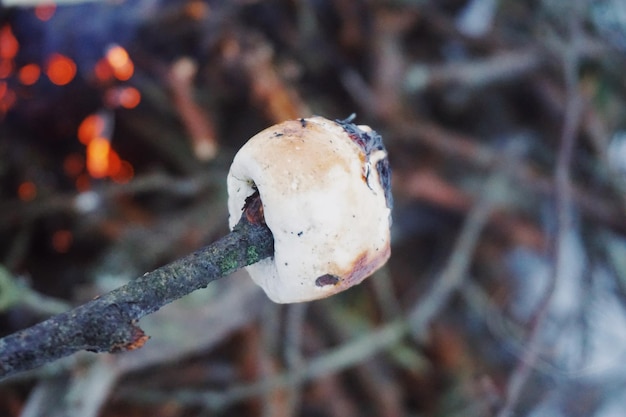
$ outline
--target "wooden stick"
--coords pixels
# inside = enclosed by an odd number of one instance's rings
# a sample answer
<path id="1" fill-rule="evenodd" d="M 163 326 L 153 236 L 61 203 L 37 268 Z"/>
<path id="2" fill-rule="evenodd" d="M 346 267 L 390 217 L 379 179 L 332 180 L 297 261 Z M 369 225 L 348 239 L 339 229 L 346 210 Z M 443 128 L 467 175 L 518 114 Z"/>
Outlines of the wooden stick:
<path id="1" fill-rule="evenodd" d="M 247 200 L 240 220 L 231 233 L 216 242 L 185 257 L 146 274 L 125 285 L 76 308 L 53 317 L 33 326 L 0 339 L 0 378 L 37 367 L 81 350 L 96 352 L 116 352 L 140 348 L 149 338 L 137 324 L 138 320 L 167 304 L 198 289 L 206 287 L 210 282 L 227 275 L 244 266 L 252 264 L 273 255 L 273 237 L 264 220 L 260 200 L 257 192 Z"/>

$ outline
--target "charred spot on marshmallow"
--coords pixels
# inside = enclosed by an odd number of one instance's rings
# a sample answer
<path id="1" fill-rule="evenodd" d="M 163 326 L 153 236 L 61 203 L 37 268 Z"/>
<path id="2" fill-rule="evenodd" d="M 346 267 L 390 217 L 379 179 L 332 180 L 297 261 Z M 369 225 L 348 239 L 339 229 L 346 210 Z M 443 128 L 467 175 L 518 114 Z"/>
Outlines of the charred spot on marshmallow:
<path id="1" fill-rule="evenodd" d="M 336 285 L 340 280 L 340 278 L 334 275 L 328 274 L 326 274 L 319 277 L 315 280 L 315 284 L 317 287 L 321 287 L 329 285 Z"/>
<path id="2" fill-rule="evenodd" d="M 352 122 L 356 117 L 355 113 L 343 120 L 335 120 L 348 134 L 351 140 L 361 147 L 364 153 L 369 157 L 373 151 L 378 150 L 386 151 L 382 141 L 382 137 L 374 131 L 370 129 L 366 131 L 360 128 L 362 127 L 354 124 Z"/>
<path id="3" fill-rule="evenodd" d="M 393 197 L 391 193 L 391 171 L 386 150 L 383 143 L 382 137 L 376 132 L 365 126 L 359 126 L 352 123 L 356 116 L 354 113 L 344 120 L 335 120 L 345 131 L 353 142 L 358 145 L 363 152 L 365 156 L 364 160 L 363 175 L 366 182 L 371 189 L 370 182 L 371 165 L 375 164 L 378 175 L 378 180 L 385 193 L 385 199 L 389 208 L 393 208 Z"/>
<path id="4" fill-rule="evenodd" d="M 271 127 L 252 137 L 240 150 L 235 157 L 228 176 L 228 192 L 229 224 L 232 229 L 240 219 L 242 206 L 254 213 L 261 213 L 274 238 L 274 255 L 246 268 L 252 278 L 273 301 L 281 303 L 301 302 L 326 297 L 358 284 L 383 265 L 390 256 L 391 195 L 389 190 L 390 172 L 386 151 L 379 135 L 368 127 L 352 125 L 353 117 L 339 122 L 318 117 L 288 121 Z M 258 202 L 262 210 L 252 210 Z M 258 192 L 258 197 L 246 201 Z"/>
<path id="5" fill-rule="evenodd" d="M 386 157 L 379 160 L 376 164 L 376 168 L 378 173 L 378 177 L 382 187 L 385 193 L 385 197 L 387 205 L 391 210 L 393 207 L 393 196 L 391 190 L 391 169 L 389 161 L 387 157 Z"/>

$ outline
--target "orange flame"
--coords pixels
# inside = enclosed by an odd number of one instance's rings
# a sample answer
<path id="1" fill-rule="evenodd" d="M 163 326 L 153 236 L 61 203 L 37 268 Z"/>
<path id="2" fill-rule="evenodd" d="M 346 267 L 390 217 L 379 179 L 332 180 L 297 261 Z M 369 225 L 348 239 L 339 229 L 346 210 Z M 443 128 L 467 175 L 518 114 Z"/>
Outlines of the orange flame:
<path id="1" fill-rule="evenodd" d="M 121 160 L 117 152 L 113 149 L 111 149 L 109 153 L 107 175 L 111 177 L 112 177 L 118 174 L 121 168 Z"/>
<path id="2" fill-rule="evenodd" d="M 97 114 L 93 114 L 88 116 L 83 120 L 79 126 L 78 131 L 78 136 L 79 140 L 82 144 L 87 145 L 94 139 L 102 136 L 105 128 L 105 121 L 103 117 Z"/>
<path id="3" fill-rule="evenodd" d="M 109 81 L 114 78 L 113 70 L 106 58 L 101 58 L 96 64 L 94 68 L 94 72 L 95 76 L 99 81 L 104 82 Z"/>
<path id="4" fill-rule="evenodd" d="M 140 104 L 141 98 L 141 94 L 136 88 L 132 87 L 119 87 L 117 88 L 112 88 L 108 90 L 105 97 L 105 101 L 108 106 L 112 108 L 119 107 L 130 109 L 134 108 Z"/>
<path id="5" fill-rule="evenodd" d="M 36 83 L 40 77 L 41 71 L 40 67 L 36 64 L 32 63 L 24 66 L 19 70 L 18 74 L 18 78 L 20 82 L 24 85 L 32 85 Z"/>
<path id="6" fill-rule="evenodd" d="M 106 60 L 112 69 L 114 77 L 121 81 L 126 81 L 131 78 L 134 72 L 134 65 L 127 52 L 124 48 L 118 45 L 113 45 L 106 51 Z"/>
<path id="7" fill-rule="evenodd" d="M 14 63 L 12 59 L 6 59 L 0 58 L 0 78 L 7 78 L 11 75 L 12 71 L 13 73 Z"/>
<path id="8" fill-rule="evenodd" d="M 0 28 L 0 58 L 5 59 L 12 59 L 16 56 L 19 49 L 19 44 L 13 33 L 11 26 L 7 24 Z"/>
<path id="9" fill-rule="evenodd" d="M 56 11 L 56 5 L 52 1 L 49 3 L 45 3 L 37 5 L 34 10 L 35 15 L 39 20 L 43 21 L 47 21 L 51 19 L 54 15 Z"/>
<path id="10" fill-rule="evenodd" d="M 93 178 L 101 178 L 110 177 L 114 181 L 120 183 L 128 182 L 133 176 L 133 169 L 130 163 L 121 159 L 119 155 L 111 146 L 110 139 L 106 131 L 108 126 L 109 121 L 106 116 L 101 113 L 88 115 L 81 123 L 78 129 L 78 134 L 79 141 L 87 146 L 86 151 L 86 161 L 76 154 L 67 157 L 64 164 L 64 168 L 67 175 L 72 177 L 76 177 L 76 187 L 81 190 L 88 189 L 89 185 L 89 178 L 80 174 L 86 164 L 88 174 Z"/>
<path id="11" fill-rule="evenodd" d="M 106 56 L 108 61 L 113 68 L 120 67 L 124 66 L 130 59 L 128 54 L 126 50 L 122 47 L 118 45 L 112 45 L 107 51 Z"/>
<path id="12" fill-rule="evenodd" d="M 111 149 L 109 140 L 102 138 L 94 138 L 87 146 L 87 169 L 90 175 L 95 178 L 102 178 L 108 175 L 109 169 L 109 161 Z"/>
<path id="13" fill-rule="evenodd" d="M 136 88 L 132 87 L 126 87 L 120 91 L 120 105 L 125 108 L 129 109 L 134 108 L 140 103 L 141 99 L 141 94 Z"/>
<path id="14" fill-rule="evenodd" d="M 69 83 L 74 79 L 77 70 L 76 65 L 72 59 L 63 55 L 54 52 L 49 58 L 46 70 L 46 73 L 51 82 L 56 85 L 62 86 Z"/>
<path id="15" fill-rule="evenodd" d="M 16 100 L 16 96 L 15 92 L 11 89 L 7 87 L 7 83 L 3 81 L 0 81 L 0 117 L 4 115 L 14 104 Z"/>

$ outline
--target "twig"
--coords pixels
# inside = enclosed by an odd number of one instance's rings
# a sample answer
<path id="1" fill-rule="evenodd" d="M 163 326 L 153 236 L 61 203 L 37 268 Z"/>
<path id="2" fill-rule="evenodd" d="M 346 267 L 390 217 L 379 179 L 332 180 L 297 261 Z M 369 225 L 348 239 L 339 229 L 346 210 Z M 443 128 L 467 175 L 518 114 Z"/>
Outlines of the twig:
<path id="1" fill-rule="evenodd" d="M 250 46 L 244 40 L 243 44 L 245 48 L 242 60 L 243 67 L 249 77 L 252 100 L 263 109 L 267 117 L 277 123 L 284 120 L 290 120 L 312 114 L 312 112 L 297 92 L 286 83 L 273 62 L 273 48 L 261 38 L 257 40 L 250 40 Z"/>
<path id="2" fill-rule="evenodd" d="M 567 233 L 570 228 L 571 218 L 569 210 L 573 199 L 572 186 L 570 179 L 570 168 L 582 109 L 578 86 L 579 50 L 573 45 L 581 36 L 580 22 L 573 16 L 571 33 L 572 38 L 563 58 L 567 96 L 565 112 L 565 118 L 561 135 L 561 145 L 558 153 L 554 176 L 555 190 L 555 204 L 557 223 L 557 229 L 554 238 L 554 263 L 553 272 L 546 291 L 530 321 L 526 347 L 521 358 L 511 374 L 506 389 L 504 403 L 496 417 L 508 417 L 512 415 L 515 408 L 518 404 L 523 390 L 539 358 L 539 354 L 543 345 L 542 340 L 544 324 L 548 317 L 554 296 L 559 283 L 562 279 L 564 262 L 562 247 L 565 242 Z"/>
<path id="3" fill-rule="evenodd" d="M 96 361 L 88 367 L 84 368 L 79 372 L 74 373 L 69 379 L 67 375 L 61 375 L 48 379 L 41 379 L 28 399 L 20 415 L 22 417 L 52 417 L 56 416 L 71 417 L 97 417 L 102 406 L 114 388 L 120 375 L 120 370 L 106 361 Z"/>
<path id="4" fill-rule="evenodd" d="M 48 316 L 49 315 L 59 314 L 69 309 L 69 305 L 62 300 L 47 296 L 39 293 L 25 284 L 12 277 L 8 270 L 0 266 L 0 312 L 5 310 L 18 304 L 40 314 Z"/>
<path id="5" fill-rule="evenodd" d="M 498 159 L 497 150 L 481 144 L 479 139 L 445 129 L 430 121 L 415 119 L 409 122 L 404 121 L 396 123 L 401 134 L 394 139 L 400 142 L 411 144 L 418 142 L 445 155 L 464 160 L 479 168 L 487 168 L 493 165 Z M 612 229 L 621 234 L 626 234 L 626 223 L 624 219 L 622 208 L 612 200 L 606 198 L 589 188 L 572 184 L 571 188 L 573 202 L 580 208 L 582 212 L 592 220 Z M 539 174 L 528 165 L 518 164 L 512 176 L 516 183 L 530 190 L 546 196 L 552 196 L 555 192 L 555 184 L 550 177 Z"/>
<path id="6" fill-rule="evenodd" d="M 488 57 L 469 60 L 461 63 L 457 62 L 440 65 L 431 65 L 417 64 L 410 67 L 405 74 L 405 87 L 408 92 L 413 94 L 422 92 L 432 88 L 455 86 L 470 89 L 479 90 L 490 85 L 518 80 L 538 70 L 547 64 L 552 52 L 541 48 L 531 47 L 526 49 L 500 51 Z M 605 47 L 591 39 L 584 38 L 581 34 L 576 44 L 571 46 L 579 56 L 592 58 L 596 57 L 605 51 Z"/>
<path id="7" fill-rule="evenodd" d="M 260 199 L 257 194 L 248 200 L 241 219 L 231 233 L 214 243 L 186 257 L 171 263 L 132 281 L 128 284 L 74 309 L 51 318 L 34 326 L 0 339 L 0 378 L 39 366 L 81 350 L 96 352 L 115 352 L 140 348 L 148 338 L 136 323 L 140 318 L 183 296 L 206 286 L 212 281 L 229 274 L 239 268 L 273 255 L 273 238 L 263 219 Z"/>
<path id="8" fill-rule="evenodd" d="M 215 126 L 212 117 L 199 106 L 194 99 L 194 78 L 199 67 L 193 59 L 186 57 L 177 60 L 171 67 L 166 78 L 173 96 L 173 103 L 176 108 L 181 119 L 187 129 L 194 153 L 199 160 L 206 161 L 214 159 L 218 151 L 218 145 L 216 138 Z"/>
<path id="9" fill-rule="evenodd" d="M 407 72 L 405 83 L 407 90 L 411 93 L 417 93 L 428 89 L 451 85 L 467 88 L 479 89 L 494 83 L 516 80 L 537 69 L 543 64 L 541 51 L 532 48 L 522 50 L 501 52 L 487 58 L 473 60 L 461 64 L 457 62 L 450 64 L 431 66 L 420 64 L 412 66 Z"/>
<path id="10" fill-rule="evenodd" d="M 174 394 L 176 400 L 189 405 L 195 405 L 217 411 L 246 399 L 258 396 L 279 389 L 319 378 L 345 370 L 358 364 L 380 352 L 386 350 L 400 342 L 407 332 L 408 327 L 404 319 L 398 319 L 360 336 L 311 360 L 300 369 L 296 369 L 253 383 L 234 386 L 221 392 L 203 390 L 199 393 L 191 390 L 181 390 Z M 152 403 L 160 403 L 163 399 L 163 393 L 159 390 L 155 396 L 153 391 L 135 394 L 135 399 L 140 398 L 143 402 Z M 126 394 L 121 392 L 122 398 L 133 398 Z"/>
<path id="11" fill-rule="evenodd" d="M 224 174 L 219 170 L 208 172 L 204 170 L 201 175 L 196 175 L 179 178 L 161 173 L 150 174 L 134 178 L 131 182 L 124 184 L 100 184 L 96 190 L 83 192 L 55 193 L 54 195 L 41 197 L 29 202 L 18 200 L 0 202 L 0 229 L 5 229 L 20 224 L 29 224 L 43 217 L 48 217 L 56 213 L 83 214 L 99 208 L 102 202 L 110 202 L 116 198 L 152 192 L 158 192 L 168 196 L 177 197 L 186 197 L 195 196 L 205 191 L 209 188 L 219 186 L 215 178 L 222 178 Z"/>
<path id="12" fill-rule="evenodd" d="M 409 315 L 409 320 L 414 336 L 421 340 L 425 339 L 429 324 L 446 305 L 451 296 L 463 283 L 480 235 L 485 227 L 496 204 L 496 200 L 501 194 L 508 180 L 507 172 L 502 172 L 496 164 L 496 170 L 487 181 L 477 202 L 468 215 L 464 223 L 463 228 L 457 240 L 453 251 L 444 268 L 433 287 L 423 299 L 418 302 Z"/>

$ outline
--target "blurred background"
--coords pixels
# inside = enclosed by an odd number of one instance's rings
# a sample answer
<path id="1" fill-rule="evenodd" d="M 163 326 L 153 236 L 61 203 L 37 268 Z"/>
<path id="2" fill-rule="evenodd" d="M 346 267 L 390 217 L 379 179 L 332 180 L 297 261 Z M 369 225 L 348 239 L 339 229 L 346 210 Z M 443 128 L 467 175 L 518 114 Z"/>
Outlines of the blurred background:
<path id="1" fill-rule="evenodd" d="M 621 0 L 369 0 L 181 0 L 35 1 L 3 0 L 0 9 L 0 335 L 6 335 L 73 307 L 227 234 L 225 179 L 234 153 L 251 136 L 274 123 L 315 114 L 336 120 L 357 113 L 356 123 L 369 125 L 384 137 L 393 169 L 394 213 L 392 256 L 386 267 L 359 286 L 329 299 L 297 305 L 275 305 L 240 271 L 160 310 L 139 323 L 152 338 L 140 350 L 116 355 L 81 353 L 0 382 L 0 415 L 33 417 L 194 416 L 623 416 L 626 405 L 626 4 Z"/>

